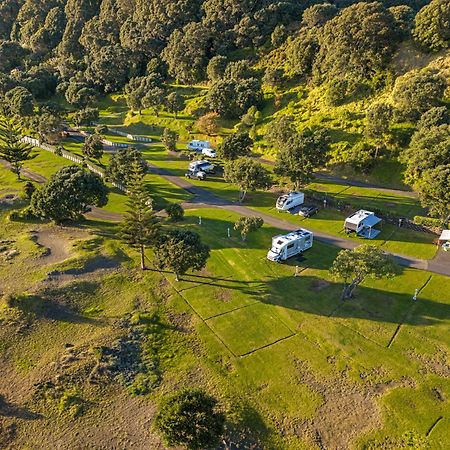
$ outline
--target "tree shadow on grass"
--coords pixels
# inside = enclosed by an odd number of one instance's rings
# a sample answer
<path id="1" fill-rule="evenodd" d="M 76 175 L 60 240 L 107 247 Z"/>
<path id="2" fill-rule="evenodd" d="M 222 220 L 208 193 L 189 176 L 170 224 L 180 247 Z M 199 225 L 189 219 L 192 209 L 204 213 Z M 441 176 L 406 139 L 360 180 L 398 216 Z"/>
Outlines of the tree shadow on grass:
<path id="1" fill-rule="evenodd" d="M 358 286 L 353 299 L 342 301 L 341 296 L 343 285 L 339 283 L 335 283 L 312 276 L 301 275 L 297 277 L 284 277 L 270 280 L 266 283 L 268 295 L 264 295 L 264 302 L 290 309 L 306 312 L 310 314 L 336 318 L 365 320 L 388 323 L 404 323 L 419 326 L 430 326 L 450 320 L 450 305 L 420 297 L 413 302 L 414 287 L 411 287 L 411 293 L 401 293 L 385 291 L 365 286 Z"/>
<path id="2" fill-rule="evenodd" d="M 18 419 L 29 420 L 34 420 L 42 418 L 42 415 L 32 412 L 24 408 L 14 404 L 7 401 L 4 396 L 0 394 L 0 417 L 13 417 Z"/>
<path id="3" fill-rule="evenodd" d="M 100 325 L 103 321 L 84 316 L 80 312 L 84 305 L 82 303 L 96 294 L 100 287 L 100 283 L 94 282 L 82 281 L 56 288 L 48 288 L 36 294 L 15 296 L 10 302 L 10 307 L 15 307 L 24 313 L 34 318 L 53 321 L 69 323 Z"/>

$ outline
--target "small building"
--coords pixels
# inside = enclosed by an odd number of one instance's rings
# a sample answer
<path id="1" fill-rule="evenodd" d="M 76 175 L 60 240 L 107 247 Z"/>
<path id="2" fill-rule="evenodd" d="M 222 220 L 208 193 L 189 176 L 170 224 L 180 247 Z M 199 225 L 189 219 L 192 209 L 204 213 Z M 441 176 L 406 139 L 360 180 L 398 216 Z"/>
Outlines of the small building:
<path id="1" fill-rule="evenodd" d="M 355 232 L 359 236 L 367 238 L 372 239 L 376 238 L 381 231 L 373 228 L 383 220 L 376 216 L 374 212 L 363 210 L 359 210 L 350 216 L 345 220 L 344 227 L 346 232 Z"/>

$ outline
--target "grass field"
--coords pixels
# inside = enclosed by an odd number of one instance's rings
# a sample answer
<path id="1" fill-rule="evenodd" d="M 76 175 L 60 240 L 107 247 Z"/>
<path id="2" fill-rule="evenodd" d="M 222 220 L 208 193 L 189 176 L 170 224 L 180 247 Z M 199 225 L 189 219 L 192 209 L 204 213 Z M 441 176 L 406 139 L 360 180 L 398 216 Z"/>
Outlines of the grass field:
<path id="1" fill-rule="evenodd" d="M 186 210 L 186 220 L 179 225 L 198 231 L 211 248 L 211 255 L 206 268 L 197 274 L 188 274 L 178 283 L 172 274 L 153 271 L 142 273 L 134 269 L 138 254 L 123 247 L 116 239 L 115 227 L 111 224 L 87 221 L 79 230 L 54 232 L 53 242 L 67 242 L 65 259 L 46 264 L 39 256 L 42 251 L 30 238 L 30 229 L 47 230 L 47 225 L 9 222 L 3 213 L 1 238 L 12 237 L 19 252 L 12 272 L 10 264 L 0 264 L 4 292 L 35 292 L 47 285 L 44 297 L 66 309 L 51 309 L 33 316 L 33 327 L 20 338 L 11 335 L 9 325 L 2 331 L 0 340 L 8 375 L 1 383 L 9 383 L 12 376 L 20 376 L 23 383 L 45 374 L 49 365 L 60 357 L 64 342 L 75 343 L 75 348 L 108 343 L 118 332 L 111 324 L 119 317 L 130 315 L 151 334 L 151 353 L 157 356 L 158 368 L 164 375 L 158 386 L 147 397 L 152 403 L 179 384 L 207 385 L 227 406 L 231 425 L 251 429 L 249 440 L 262 442 L 267 449 L 319 449 L 318 443 L 311 436 L 320 435 L 322 445 L 328 448 L 406 448 L 405 435 L 436 449 L 444 449 L 449 407 L 443 399 L 450 395 L 445 361 L 449 354 L 449 341 L 446 331 L 450 318 L 450 286 L 448 278 L 408 269 L 392 280 L 368 281 L 358 288 L 355 299 L 342 303 L 340 299 L 341 284 L 329 277 L 328 269 L 339 249 L 317 242 L 303 257 L 285 264 L 270 263 L 265 257 L 273 235 L 280 231 L 266 225 L 243 242 L 235 231 L 227 238 L 227 228 L 232 229 L 237 214 L 215 209 Z M 131 407 L 131 397 L 114 394 L 110 385 L 99 392 L 76 381 L 80 396 L 92 404 L 87 415 L 81 415 L 66 432 L 72 436 L 90 421 L 102 421 L 96 413 L 107 407 L 106 423 L 117 419 L 118 401 L 130 406 L 136 423 L 144 420 L 141 411 Z M 54 421 L 54 406 L 31 402 L 32 408 L 44 416 L 38 421 L 45 441 L 67 423 L 64 416 Z M 76 269 L 82 274 L 86 267 L 92 267 L 90 274 L 47 281 L 48 274 L 56 270 L 64 274 Z M 28 445 L 27 436 L 36 436 L 31 422 L 22 424 L 19 444 Z M 123 207 L 122 199 L 108 205 L 113 211 Z M 103 273 L 94 267 L 113 267 L 113 271 Z M 417 302 L 411 300 L 416 288 L 421 289 Z M 0 174 L 8 184 L 10 176 L 2 169 Z M 300 276 L 294 278 L 295 264 L 301 268 Z M 3 308 L 1 314 L 10 318 L 11 310 Z M 443 417 L 428 435 L 429 430 L 439 417 Z M 198 225 L 198 215 L 202 215 L 202 226 Z M 17 188 L 13 179 L 10 189 Z M 332 221 L 332 217 L 318 219 Z"/>

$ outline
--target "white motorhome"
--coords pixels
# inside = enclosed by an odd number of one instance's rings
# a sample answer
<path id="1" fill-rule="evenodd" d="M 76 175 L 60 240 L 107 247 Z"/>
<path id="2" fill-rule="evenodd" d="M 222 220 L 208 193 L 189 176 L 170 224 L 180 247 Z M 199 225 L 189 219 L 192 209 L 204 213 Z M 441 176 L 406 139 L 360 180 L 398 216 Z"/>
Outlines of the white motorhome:
<path id="1" fill-rule="evenodd" d="M 283 261 L 289 258 L 302 253 L 304 251 L 312 247 L 313 243 L 313 233 L 305 229 L 300 229 L 284 235 L 279 235 L 272 238 L 272 246 L 267 255 L 267 259 L 277 262 Z"/>
<path id="2" fill-rule="evenodd" d="M 197 161 L 194 161 L 189 164 L 189 170 L 194 172 L 201 171 L 207 173 L 214 173 L 215 171 L 215 166 L 208 161 L 206 160 L 201 160 Z"/>
<path id="3" fill-rule="evenodd" d="M 209 141 L 197 140 L 191 140 L 187 145 L 187 146 L 189 150 L 202 151 L 202 150 L 207 148 L 211 148 L 210 143 Z"/>
<path id="4" fill-rule="evenodd" d="M 364 210 L 359 210 L 350 216 L 345 220 L 344 227 L 346 232 L 355 232 L 357 235 L 371 239 L 375 238 L 381 231 L 373 228 L 376 225 L 381 222 L 382 219 L 378 218 L 375 213 L 370 211 Z"/>
<path id="5" fill-rule="evenodd" d="M 281 196 L 277 199 L 276 204 L 276 209 L 279 211 L 288 211 L 303 204 L 304 202 L 304 192 L 291 192 Z"/>

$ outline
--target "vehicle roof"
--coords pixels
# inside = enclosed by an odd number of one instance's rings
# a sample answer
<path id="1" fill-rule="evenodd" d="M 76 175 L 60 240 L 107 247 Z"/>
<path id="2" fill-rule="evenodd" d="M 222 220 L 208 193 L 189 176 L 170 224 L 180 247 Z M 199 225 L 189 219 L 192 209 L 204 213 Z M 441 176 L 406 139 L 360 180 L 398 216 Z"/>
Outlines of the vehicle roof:
<path id="1" fill-rule="evenodd" d="M 345 221 L 356 225 L 360 223 L 365 219 L 370 216 L 375 216 L 374 212 L 369 211 L 365 210 L 360 210 L 350 215 L 352 216 L 347 217 Z"/>
<path id="2" fill-rule="evenodd" d="M 297 239 L 308 236 L 311 236 L 313 233 L 308 230 L 304 229 L 299 229 L 284 235 L 278 235 L 272 238 L 273 241 L 281 241 L 281 244 L 297 240 Z"/>

